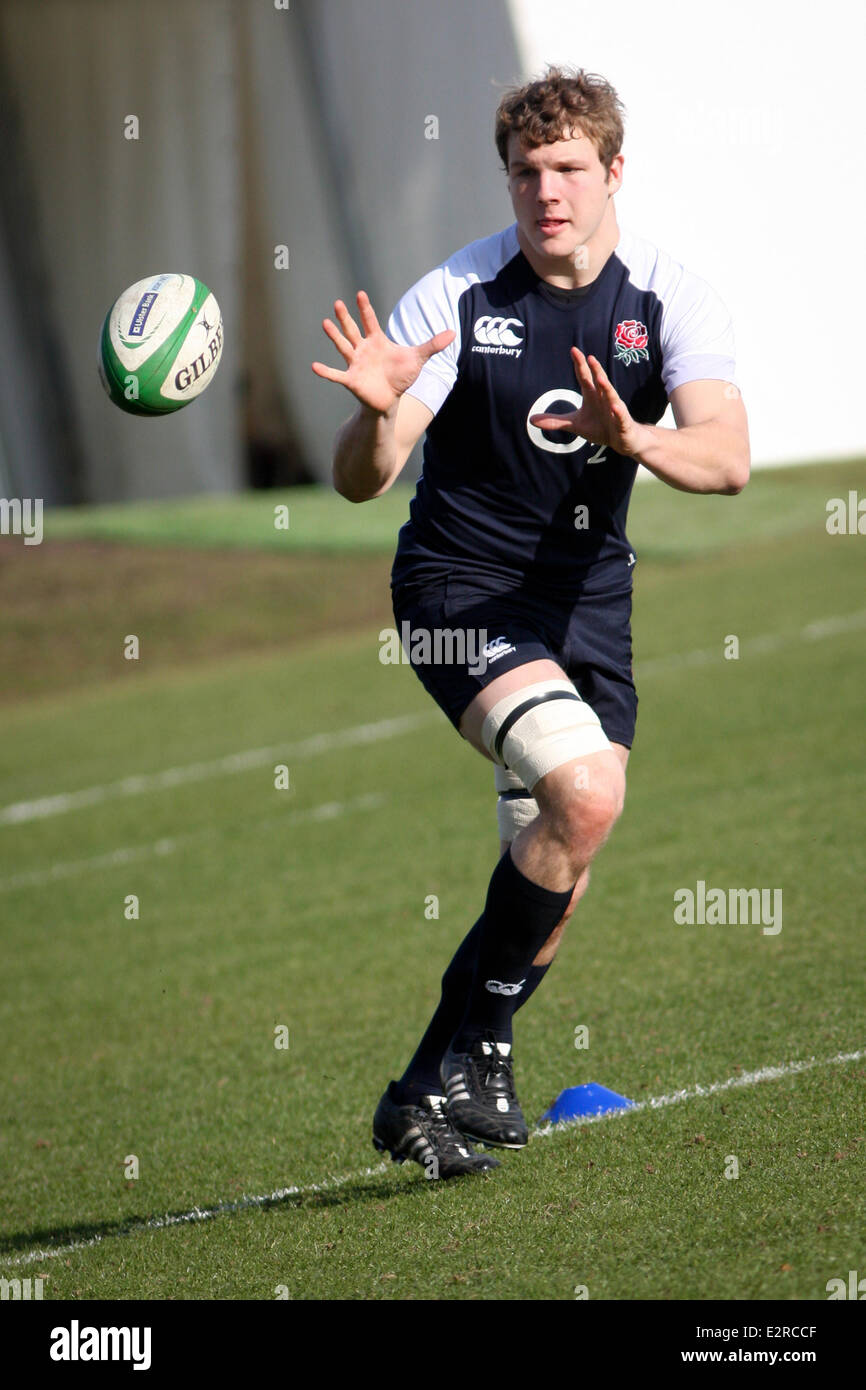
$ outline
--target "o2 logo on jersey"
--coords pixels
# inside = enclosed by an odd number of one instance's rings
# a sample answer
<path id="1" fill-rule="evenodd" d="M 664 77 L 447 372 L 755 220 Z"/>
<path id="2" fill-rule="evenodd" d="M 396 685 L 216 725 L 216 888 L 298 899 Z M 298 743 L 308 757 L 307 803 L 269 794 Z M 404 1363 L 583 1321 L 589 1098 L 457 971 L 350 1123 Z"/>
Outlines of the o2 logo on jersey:
<path id="1" fill-rule="evenodd" d="M 526 428 L 531 441 L 540 448 L 553 453 L 571 453 L 585 447 L 593 447 L 591 443 L 579 435 L 575 435 L 565 442 L 554 442 L 546 438 L 542 430 L 530 422 L 533 415 L 546 413 L 555 402 L 566 402 L 576 411 L 580 409 L 583 403 L 581 394 L 570 388 L 555 388 L 544 393 L 535 400 L 529 409 L 526 420 Z M 587 465 L 594 465 L 604 462 L 606 446 L 601 445 L 586 461 Z M 566 413 L 561 410 L 555 413 Z"/>
<path id="2" fill-rule="evenodd" d="M 473 327 L 473 334 L 475 341 L 471 351 L 517 358 L 521 355 L 524 343 L 523 335 L 525 328 L 519 319 L 511 317 L 484 315 L 477 319 Z"/>

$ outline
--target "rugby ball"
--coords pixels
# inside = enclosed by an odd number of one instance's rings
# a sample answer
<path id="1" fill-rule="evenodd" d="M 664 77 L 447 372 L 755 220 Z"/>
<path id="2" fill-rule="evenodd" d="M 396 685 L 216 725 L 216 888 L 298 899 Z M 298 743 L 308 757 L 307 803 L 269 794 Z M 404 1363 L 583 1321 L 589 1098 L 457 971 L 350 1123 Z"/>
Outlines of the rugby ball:
<path id="1" fill-rule="evenodd" d="M 178 273 L 164 273 L 143 278 L 124 291 L 107 312 L 100 335 L 98 360 L 100 379 L 111 400 L 126 412 L 139 415 L 163 415 L 176 411 L 200 395 L 213 379 L 221 357 L 223 342 L 222 317 L 217 301 L 207 286 L 192 276 Z"/>

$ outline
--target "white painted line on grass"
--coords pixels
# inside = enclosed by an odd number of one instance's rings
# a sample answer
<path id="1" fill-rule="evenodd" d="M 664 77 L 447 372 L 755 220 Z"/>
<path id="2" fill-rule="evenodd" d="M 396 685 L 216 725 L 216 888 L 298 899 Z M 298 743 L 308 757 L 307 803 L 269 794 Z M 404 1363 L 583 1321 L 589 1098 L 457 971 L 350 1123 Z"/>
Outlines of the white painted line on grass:
<path id="1" fill-rule="evenodd" d="M 109 801 L 246 771 L 280 761 L 294 761 L 345 748 L 367 744 L 411 732 L 436 718 L 445 718 L 437 710 L 378 721 L 333 732 L 316 734 L 295 744 L 285 744 L 239 752 L 218 759 L 171 768 L 156 773 L 135 775 L 108 784 L 11 804 L 0 810 L 0 825 L 19 824 L 60 814 Z"/>
<path id="2" fill-rule="evenodd" d="M 437 710 L 401 716 L 336 731 L 314 735 L 293 745 L 281 745 L 244 751 L 213 760 L 171 768 L 155 773 L 133 775 L 112 783 L 10 804 L 0 809 L 0 826 L 21 824 L 118 799 L 166 789 L 180 785 L 247 771 L 273 762 L 306 758 L 344 748 L 367 744 L 398 736 L 445 717 Z M 866 628 L 866 610 L 851 614 L 834 616 L 812 622 L 795 632 L 742 638 L 742 655 L 767 653 L 798 641 L 814 641 Z M 645 660 L 636 665 L 635 674 L 643 677 L 684 667 L 700 666 L 723 660 L 721 648 L 717 647 Z"/>
<path id="3" fill-rule="evenodd" d="M 333 1190 L 348 1183 L 386 1172 L 391 1164 L 384 1163 L 348 1174 L 327 1178 L 317 1183 L 281 1188 L 267 1195 L 247 1196 L 203 1209 L 195 1207 L 191 1211 L 132 1221 L 105 1236 L 98 1234 L 86 1240 L 71 1242 L 65 1245 L 31 1250 L 15 1257 L 0 1257 L 0 1266 L 23 1266 L 80 1251 L 117 1237 L 207 1220 L 253 1208 L 262 1208 L 280 1203 L 288 1197 L 312 1195 Z M 866 1059 L 866 1049 L 827 1058 L 811 1058 L 747 1072 L 707 1086 L 696 1085 L 670 1094 L 647 1099 L 627 1108 L 596 1116 L 582 1117 L 564 1124 L 539 1127 L 532 1132 L 534 1137 L 549 1137 L 583 1124 L 596 1123 L 645 1110 L 659 1108 L 804 1072 L 820 1066 L 838 1065 Z"/>
<path id="4" fill-rule="evenodd" d="M 384 1163 L 355 1173 L 327 1179 L 320 1183 L 279 1189 L 266 1196 L 253 1196 L 220 1203 L 204 1210 L 195 1207 L 191 1211 L 134 1221 L 112 1233 L 108 1238 L 128 1235 L 211 1219 L 224 1214 L 232 1214 L 250 1208 L 260 1208 L 280 1202 L 291 1196 L 303 1196 L 332 1190 L 350 1182 L 385 1172 L 388 1165 Z M 76 1252 L 101 1243 L 107 1238 L 98 1234 L 88 1239 L 71 1243 L 65 1246 L 31 1251 L 13 1258 L 0 1258 L 0 1265 L 24 1265 Z"/>
<path id="5" fill-rule="evenodd" d="M 0 881 L 0 892 L 32 887 L 40 887 L 50 882 L 70 877 L 89 870 L 108 869 L 153 857 L 166 856 L 193 843 L 218 837 L 222 832 L 218 827 L 207 827 L 202 830 L 137 846 L 121 848 L 105 854 L 79 860 L 56 863 L 48 868 L 20 873 Z M 342 802 L 334 801 L 320 804 L 302 811 L 261 818 L 245 822 L 244 829 L 276 825 L 288 828 L 301 824 L 328 821 L 353 812 L 375 809 L 384 804 L 385 797 L 378 793 L 369 793 Z"/>
<path id="6" fill-rule="evenodd" d="M 670 1094 L 635 1102 L 632 1105 L 598 1115 L 586 1115 L 554 1125 L 550 1123 L 535 1130 L 534 1134 L 539 1137 L 547 1137 L 567 1125 L 584 1125 L 650 1109 L 658 1109 L 696 1098 L 703 1098 L 733 1089 L 749 1086 L 810 1070 L 817 1066 L 839 1064 L 866 1059 L 866 1050 L 843 1054 L 826 1059 L 813 1058 L 741 1073 L 721 1082 L 716 1082 L 706 1086 L 697 1085 Z"/>
<path id="7" fill-rule="evenodd" d="M 753 637 L 743 637 L 740 642 L 740 660 L 746 659 L 750 655 L 765 655 L 798 641 L 811 642 L 866 628 L 866 609 L 850 614 L 833 616 L 810 623 L 793 633 L 757 635 Z M 677 669 L 702 666 L 723 661 L 721 640 L 715 647 L 695 650 L 677 655 L 673 654 L 636 663 L 634 668 L 635 676 L 645 676 Z"/>

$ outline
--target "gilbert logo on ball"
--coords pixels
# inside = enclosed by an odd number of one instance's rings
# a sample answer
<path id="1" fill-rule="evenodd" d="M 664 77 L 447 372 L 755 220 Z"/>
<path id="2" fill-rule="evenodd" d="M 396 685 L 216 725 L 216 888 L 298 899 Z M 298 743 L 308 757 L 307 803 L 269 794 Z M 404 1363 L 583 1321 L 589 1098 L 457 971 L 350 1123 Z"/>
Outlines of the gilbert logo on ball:
<path id="1" fill-rule="evenodd" d="M 102 383 L 111 400 L 123 410 L 137 415 L 162 415 L 176 411 L 200 395 L 214 377 L 220 361 L 223 344 L 222 319 L 218 303 L 208 287 L 194 277 L 178 273 L 166 273 L 145 278 L 126 289 L 107 313 L 100 336 L 98 366 Z"/>

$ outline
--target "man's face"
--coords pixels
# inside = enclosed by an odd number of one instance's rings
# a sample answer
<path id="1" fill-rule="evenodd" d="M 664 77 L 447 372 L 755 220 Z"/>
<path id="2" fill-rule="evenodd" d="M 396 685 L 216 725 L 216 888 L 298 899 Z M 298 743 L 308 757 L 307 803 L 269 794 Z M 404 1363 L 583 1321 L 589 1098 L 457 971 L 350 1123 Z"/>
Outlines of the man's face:
<path id="1" fill-rule="evenodd" d="M 571 261 L 577 247 L 588 244 L 612 205 L 611 196 L 621 184 L 622 155 L 616 157 L 609 175 L 599 159 L 595 144 L 578 132 L 575 136 L 531 149 L 523 145 L 517 135 L 510 135 L 508 146 L 508 183 L 523 250 L 529 249 L 542 263 L 553 267 L 555 262 Z"/>

